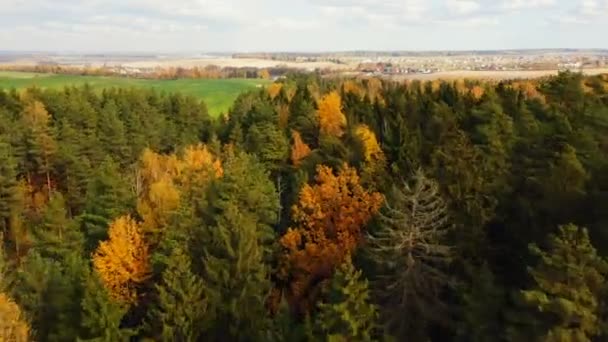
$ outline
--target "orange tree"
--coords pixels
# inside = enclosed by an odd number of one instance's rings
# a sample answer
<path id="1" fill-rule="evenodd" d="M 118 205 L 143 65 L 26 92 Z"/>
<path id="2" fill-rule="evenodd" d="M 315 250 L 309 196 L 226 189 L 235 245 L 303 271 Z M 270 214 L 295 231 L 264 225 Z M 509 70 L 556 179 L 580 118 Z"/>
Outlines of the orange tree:
<path id="1" fill-rule="evenodd" d="M 344 262 L 351 253 L 353 253 L 362 240 L 362 231 L 367 222 L 377 213 L 383 201 L 381 194 L 367 191 L 360 185 L 359 177 L 354 169 L 345 165 L 336 176 L 330 167 L 318 166 L 315 185 L 305 185 L 300 193 L 298 202 L 292 209 L 292 216 L 295 226 L 289 229 L 279 242 L 284 250 L 281 262 L 279 278 L 285 281 L 287 297 L 290 303 L 298 313 L 305 313 L 313 307 L 322 283 L 331 277 L 336 267 Z"/>

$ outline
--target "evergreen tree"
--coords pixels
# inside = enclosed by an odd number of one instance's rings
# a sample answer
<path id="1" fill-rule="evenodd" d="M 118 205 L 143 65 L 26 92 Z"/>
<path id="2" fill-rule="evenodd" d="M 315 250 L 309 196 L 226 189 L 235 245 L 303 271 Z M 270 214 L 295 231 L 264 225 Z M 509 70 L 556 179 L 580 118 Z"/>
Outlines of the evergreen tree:
<path id="1" fill-rule="evenodd" d="M 355 269 L 351 262 L 347 261 L 339 267 L 329 283 L 325 302 L 319 304 L 319 311 L 315 319 L 315 328 L 323 335 L 323 340 L 332 341 L 374 341 L 374 331 L 378 317 L 376 306 L 371 303 L 367 280 L 362 279 L 362 272 Z"/>
<path id="2" fill-rule="evenodd" d="M 18 203 L 17 192 L 16 165 L 10 153 L 10 146 L 2 140 L 0 136 L 0 231 L 6 234 L 8 233 L 11 225 L 10 221 L 16 206 Z"/>
<path id="3" fill-rule="evenodd" d="M 81 255 L 83 248 L 84 239 L 75 221 L 71 220 L 67 217 L 63 196 L 59 193 L 55 193 L 48 203 L 43 213 L 42 222 L 34 231 L 34 235 L 36 242 L 35 247 L 43 257 L 51 258 L 56 260 L 60 260 L 69 254 L 74 253 Z"/>
<path id="4" fill-rule="evenodd" d="M 155 306 L 150 311 L 148 323 L 150 330 L 156 331 L 163 341 L 176 341 L 193 342 L 197 341 L 202 331 L 202 324 L 205 318 L 206 305 L 203 292 L 204 286 L 200 278 L 191 271 L 191 263 L 187 254 L 179 248 L 174 250 L 167 262 L 160 284 L 156 285 L 158 296 Z"/>
<path id="5" fill-rule="evenodd" d="M 90 181 L 85 200 L 85 209 L 83 214 L 79 218 L 83 233 L 85 234 L 87 242 L 87 251 L 91 251 L 96 248 L 99 242 L 106 239 L 109 225 L 112 220 L 131 211 L 134 206 L 134 197 L 129 188 L 128 184 L 121 175 L 118 165 L 109 157 L 99 166 Z"/>
<path id="6" fill-rule="evenodd" d="M 557 235 L 550 235 L 547 249 L 543 250 L 533 243 L 530 247 L 531 252 L 540 258 L 539 262 L 535 267 L 531 267 L 529 271 L 536 284 L 530 290 L 521 291 L 521 302 L 530 309 L 536 319 L 535 323 L 539 339 L 546 341 L 590 341 L 600 333 L 601 322 L 598 315 L 600 298 L 605 286 L 604 274 L 608 271 L 608 264 L 598 255 L 591 243 L 586 229 L 571 224 L 560 227 Z"/>
<path id="7" fill-rule="evenodd" d="M 226 340 L 237 341 L 257 341 L 261 339 L 270 327 L 265 306 L 266 297 L 270 290 L 270 280 L 267 266 L 263 262 L 264 250 L 259 241 L 259 234 L 256 230 L 256 220 L 249 214 L 236 205 L 228 203 L 225 207 L 217 226 L 210 227 L 209 236 L 205 245 L 203 278 L 205 286 L 205 295 L 208 299 L 208 312 L 206 324 L 209 328 L 205 335 L 206 339 L 214 341 Z"/>
<path id="8" fill-rule="evenodd" d="M 82 325 L 79 340 L 95 342 L 104 342 L 127 341 L 136 334 L 136 329 L 129 329 L 121 327 L 121 321 L 128 310 L 112 300 L 109 295 L 98 276 L 94 272 L 90 272 L 87 276 L 83 277 L 84 289 L 84 295 L 81 302 L 82 318 Z"/>

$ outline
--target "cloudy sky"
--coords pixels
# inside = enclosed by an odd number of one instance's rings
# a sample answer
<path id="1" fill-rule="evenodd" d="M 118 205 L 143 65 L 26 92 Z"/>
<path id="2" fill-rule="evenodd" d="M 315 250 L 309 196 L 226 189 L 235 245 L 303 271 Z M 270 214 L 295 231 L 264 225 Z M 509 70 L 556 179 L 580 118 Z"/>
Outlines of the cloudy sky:
<path id="1" fill-rule="evenodd" d="M 401 50 L 495 49 L 518 48 L 608 48 L 608 0 L 0 0 L 0 50 L 88 51 L 147 51 L 151 52 L 252 51 Z"/>

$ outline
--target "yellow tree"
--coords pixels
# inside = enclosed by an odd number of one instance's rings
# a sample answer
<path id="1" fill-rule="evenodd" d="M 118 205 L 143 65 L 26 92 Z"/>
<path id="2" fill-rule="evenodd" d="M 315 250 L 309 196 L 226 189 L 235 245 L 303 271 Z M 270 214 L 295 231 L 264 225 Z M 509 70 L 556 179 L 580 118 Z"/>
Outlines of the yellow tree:
<path id="1" fill-rule="evenodd" d="M 270 85 L 269 85 L 267 89 L 267 91 L 272 100 L 273 99 L 280 93 L 280 92 L 282 88 L 282 83 L 274 83 Z"/>
<path id="2" fill-rule="evenodd" d="M 374 133 L 367 125 L 362 124 L 357 126 L 355 130 L 355 134 L 360 141 L 361 141 L 363 145 L 365 161 L 370 162 L 376 160 L 384 159 L 383 152 L 378 142 Z"/>
<path id="3" fill-rule="evenodd" d="M 264 69 L 259 72 L 259 78 L 266 80 L 270 79 L 270 74 L 268 70 Z"/>
<path id="4" fill-rule="evenodd" d="M 333 91 L 326 95 L 319 101 L 317 114 L 319 119 L 320 130 L 322 134 L 326 134 L 340 137 L 343 135 L 346 122 L 346 118 L 342 110 L 342 105 L 340 96 L 337 92 Z"/>
<path id="5" fill-rule="evenodd" d="M 100 244 L 93 256 L 93 264 L 109 293 L 117 301 L 124 304 L 133 304 L 137 302 L 137 288 L 150 277 L 151 271 L 148 247 L 144 240 L 140 227 L 130 216 L 124 216 L 115 220 L 109 227 L 109 239 Z"/>
<path id="6" fill-rule="evenodd" d="M 279 242 L 285 250 L 281 262 L 280 277 L 287 282 L 287 293 L 291 304 L 301 313 L 305 313 L 313 307 L 322 282 L 330 278 L 337 266 L 343 263 L 347 256 L 353 253 L 362 240 L 362 230 L 369 220 L 376 214 L 383 202 L 382 194 L 366 191 L 360 184 L 359 177 L 354 169 L 345 165 L 338 175 L 334 174 L 331 168 L 324 166 L 317 167 L 316 185 L 305 185 L 300 193 L 298 202 L 292 209 L 292 217 L 296 226 L 289 229 Z"/>
<path id="7" fill-rule="evenodd" d="M 351 93 L 355 95 L 359 98 L 363 98 L 365 94 L 364 90 L 361 87 L 355 80 L 346 80 L 343 84 L 343 89 L 345 94 Z"/>
<path id="8" fill-rule="evenodd" d="M 483 89 L 482 87 L 477 85 L 473 87 L 470 92 L 472 95 L 476 100 L 480 100 L 485 93 L 484 87 Z"/>
<path id="9" fill-rule="evenodd" d="M 13 342 L 25 342 L 29 341 L 30 329 L 21 310 L 17 304 L 13 301 L 4 293 L 0 293 L 0 341 Z"/>
<path id="10" fill-rule="evenodd" d="M 294 130 L 292 133 L 294 143 L 293 144 L 291 154 L 291 158 L 292 162 L 295 166 L 299 166 L 300 162 L 309 155 L 310 155 L 311 151 L 310 147 L 305 143 L 303 141 L 301 137 L 300 133 Z"/>

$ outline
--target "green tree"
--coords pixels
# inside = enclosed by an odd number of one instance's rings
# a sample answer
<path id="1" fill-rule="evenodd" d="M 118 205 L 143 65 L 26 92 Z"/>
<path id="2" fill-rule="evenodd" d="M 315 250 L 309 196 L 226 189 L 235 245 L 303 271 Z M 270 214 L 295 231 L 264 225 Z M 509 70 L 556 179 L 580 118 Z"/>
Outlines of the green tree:
<path id="1" fill-rule="evenodd" d="M 58 260 L 60 260 L 73 252 L 80 256 L 83 251 L 83 247 L 84 239 L 75 221 L 68 218 L 65 207 L 65 202 L 61 193 L 55 193 L 48 203 L 43 213 L 41 224 L 34 229 L 35 247 L 42 256 Z"/>
<path id="2" fill-rule="evenodd" d="M 259 234 L 256 228 L 256 220 L 239 206 L 230 204 L 225 207 L 222 215 L 217 225 L 210 228 L 208 240 L 205 245 L 203 278 L 205 285 L 205 292 L 208 302 L 208 318 L 207 323 L 210 328 L 205 335 L 206 339 L 214 340 L 249 341 L 260 340 L 270 327 L 265 306 L 266 299 L 271 287 L 268 267 L 263 263 L 264 251 L 259 242 Z"/>
<path id="3" fill-rule="evenodd" d="M 81 302 L 82 318 L 82 325 L 79 340 L 95 342 L 104 342 L 127 341 L 136 334 L 136 329 L 121 328 L 121 322 L 128 309 L 111 300 L 107 291 L 98 276 L 94 272 L 90 272 L 87 276 L 83 277 L 84 289 L 84 295 Z"/>
<path id="4" fill-rule="evenodd" d="M 0 137 L 0 231 L 5 234 L 8 233 L 11 225 L 10 221 L 16 206 L 19 202 L 17 195 L 16 165 L 10 151 L 10 146 L 6 143 L 2 141 L 2 137 Z"/>
<path id="5" fill-rule="evenodd" d="M 107 238 L 107 233 L 110 222 L 116 218 L 129 212 L 134 206 L 134 196 L 129 188 L 129 185 L 122 176 L 120 172 L 119 167 L 109 156 L 99 167 L 93 176 L 89 183 L 87 193 L 85 200 L 85 209 L 83 214 L 78 217 L 81 228 L 86 237 L 87 247 L 87 251 L 93 251 L 97 246 L 99 242 Z"/>
<path id="6" fill-rule="evenodd" d="M 533 243 L 530 247 L 531 252 L 540 258 L 539 263 L 534 267 L 530 268 L 529 272 L 534 280 L 535 284 L 532 288 L 521 292 L 521 299 L 523 304 L 528 307 L 536 318 L 539 338 L 545 341 L 590 341 L 596 336 L 600 334 L 599 303 L 599 298 L 605 286 L 605 280 L 604 275 L 608 269 L 608 264 L 598 255 L 590 240 L 586 229 L 571 224 L 559 227 L 558 234 L 549 236 L 548 247 L 545 251 Z"/>
<path id="7" fill-rule="evenodd" d="M 319 304 L 319 311 L 315 319 L 315 327 L 327 341 L 374 341 L 374 331 L 378 317 L 377 308 L 371 301 L 367 280 L 363 279 L 361 271 L 357 271 L 349 260 L 337 269 L 329 283 L 325 301 Z"/>
<path id="8" fill-rule="evenodd" d="M 191 263 L 187 254 L 179 248 L 174 250 L 167 262 L 166 268 L 162 275 L 162 282 L 156 286 L 157 298 L 155 305 L 149 314 L 148 324 L 151 331 L 156 331 L 163 341 L 173 341 L 196 342 L 202 332 L 202 324 L 205 318 L 206 304 L 204 297 L 204 286 L 201 279 L 191 271 Z"/>

